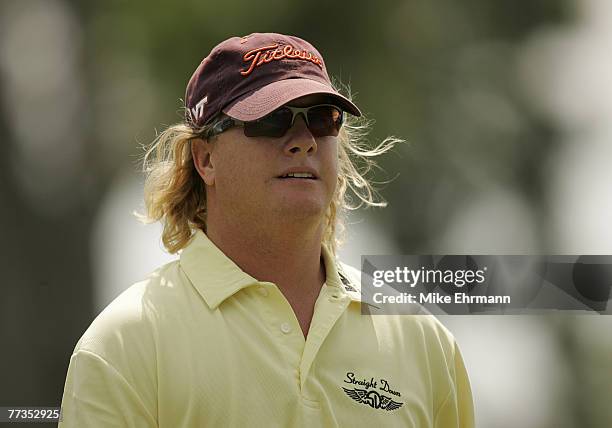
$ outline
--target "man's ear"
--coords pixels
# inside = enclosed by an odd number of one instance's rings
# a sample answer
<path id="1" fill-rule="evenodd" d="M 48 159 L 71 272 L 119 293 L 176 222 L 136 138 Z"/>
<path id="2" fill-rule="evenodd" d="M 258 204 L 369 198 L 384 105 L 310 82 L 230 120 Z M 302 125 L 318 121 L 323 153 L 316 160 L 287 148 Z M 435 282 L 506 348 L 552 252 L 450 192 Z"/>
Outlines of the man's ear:
<path id="1" fill-rule="evenodd" d="M 213 144 L 203 139 L 198 138 L 191 141 L 191 151 L 195 168 L 204 181 L 206 185 L 213 186 L 215 182 L 215 170 L 211 159 Z"/>

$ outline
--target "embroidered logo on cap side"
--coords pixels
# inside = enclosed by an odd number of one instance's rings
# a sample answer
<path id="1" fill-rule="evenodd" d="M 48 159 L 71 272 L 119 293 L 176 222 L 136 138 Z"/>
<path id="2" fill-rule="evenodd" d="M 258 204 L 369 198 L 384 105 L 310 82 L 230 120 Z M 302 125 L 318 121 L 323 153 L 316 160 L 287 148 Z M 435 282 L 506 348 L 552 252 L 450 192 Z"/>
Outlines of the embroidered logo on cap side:
<path id="1" fill-rule="evenodd" d="M 309 51 L 303 50 L 299 50 L 288 44 L 281 47 L 279 44 L 274 44 L 253 49 L 245 53 L 243 57 L 243 61 L 250 64 L 248 69 L 239 71 L 243 76 L 247 76 L 251 74 L 255 68 L 275 60 L 292 59 L 310 61 L 323 69 L 323 67 L 321 59 Z"/>
<path id="2" fill-rule="evenodd" d="M 191 117 L 192 121 L 196 122 L 203 116 L 204 112 L 204 107 L 207 103 L 208 101 L 208 97 L 206 96 L 200 100 L 194 107 L 189 110 L 190 112 Z"/>

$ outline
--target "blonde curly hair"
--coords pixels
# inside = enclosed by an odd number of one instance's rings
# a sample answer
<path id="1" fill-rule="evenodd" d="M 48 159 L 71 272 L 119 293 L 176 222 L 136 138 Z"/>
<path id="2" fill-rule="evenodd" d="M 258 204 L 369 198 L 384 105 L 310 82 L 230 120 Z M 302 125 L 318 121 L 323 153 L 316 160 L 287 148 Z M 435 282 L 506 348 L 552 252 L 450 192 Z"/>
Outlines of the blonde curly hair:
<path id="1" fill-rule="evenodd" d="M 144 147 L 145 153 L 141 159 L 145 176 L 144 191 L 145 214 L 133 213 L 140 221 L 147 224 L 159 221 L 163 224 L 162 239 L 163 245 L 169 253 L 174 254 L 186 246 L 194 233 L 198 229 L 206 230 L 206 193 L 204 183 L 194 166 L 191 149 L 191 142 L 205 134 L 209 127 L 196 129 L 184 122 L 168 126 L 149 146 Z M 338 137 L 339 168 L 337 188 L 326 214 L 327 222 L 322 242 L 333 254 L 342 241 L 342 233 L 345 229 L 345 217 L 348 210 L 355 210 L 362 206 L 387 206 L 371 183 L 366 179 L 366 175 L 376 164 L 373 158 L 387 152 L 402 140 L 390 136 L 372 149 L 368 149 L 365 138 L 369 131 L 371 122 L 364 118 L 348 115 Z M 358 204 L 353 204 L 347 188 L 358 198 Z"/>

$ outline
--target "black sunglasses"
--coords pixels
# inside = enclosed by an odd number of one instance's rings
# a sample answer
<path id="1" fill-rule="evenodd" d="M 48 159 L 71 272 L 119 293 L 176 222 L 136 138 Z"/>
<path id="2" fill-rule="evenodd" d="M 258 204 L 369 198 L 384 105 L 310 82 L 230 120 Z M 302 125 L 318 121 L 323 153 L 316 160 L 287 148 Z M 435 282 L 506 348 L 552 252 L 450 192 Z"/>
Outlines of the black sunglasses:
<path id="1" fill-rule="evenodd" d="M 244 136 L 251 137 L 270 137 L 277 138 L 281 137 L 293 126 L 295 119 L 298 114 L 302 114 L 309 130 L 314 137 L 337 136 L 343 123 L 343 111 L 334 105 L 328 104 L 320 104 L 307 107 L 301 107 L 283 106 L 277 109 L 265 116 L 255 121 L 242 121 L 229 117 L 225 117 L 215 123 L 206 135 L 207 138 L 222 133 L 234 126 L 243 126 Z"/>

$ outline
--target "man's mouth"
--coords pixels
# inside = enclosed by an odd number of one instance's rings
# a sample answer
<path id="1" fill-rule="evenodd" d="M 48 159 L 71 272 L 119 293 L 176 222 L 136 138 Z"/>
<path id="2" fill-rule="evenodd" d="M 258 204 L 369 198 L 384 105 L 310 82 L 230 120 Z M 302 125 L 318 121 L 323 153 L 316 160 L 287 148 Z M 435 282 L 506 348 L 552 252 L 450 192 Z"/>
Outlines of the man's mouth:
<path id="1" fill-rule="evenodd" d="M 284 179 L 290 178 L 297 179 L 309 179 L 313 180 L 317 178 L 313 175 L 313 174 L 305 172 L 301 173 L 291 173 L 278 177 Z"/>

